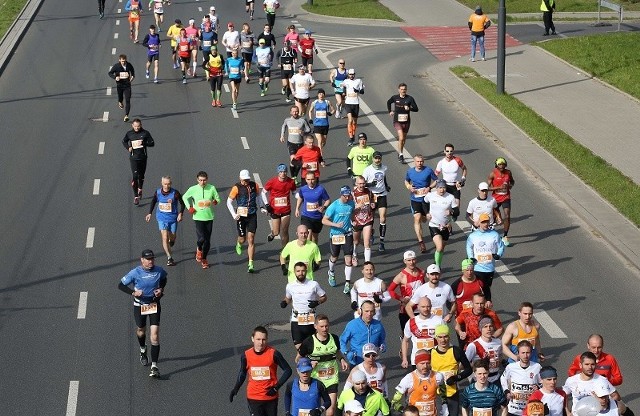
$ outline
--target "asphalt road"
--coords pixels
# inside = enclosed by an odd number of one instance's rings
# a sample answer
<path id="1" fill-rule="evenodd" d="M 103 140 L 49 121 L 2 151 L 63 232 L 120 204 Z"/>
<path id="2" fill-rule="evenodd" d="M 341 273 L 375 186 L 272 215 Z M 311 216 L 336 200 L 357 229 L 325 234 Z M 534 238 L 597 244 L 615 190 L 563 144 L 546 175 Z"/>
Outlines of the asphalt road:
<path id="1" fill-rule="evenodd" d="M 67 415 L 76 402 L 78 415 L 240 414 L 245 411 L 244 392 L 231 405 L 226 398 L 237 374 L 238 356 L 248 346 L 250 331 L 257 324 L 279 325 L 287 322 L 288 312 L 277 307 L 286 286 L 277 262 L 279 242 L 266 243 L 267 221 L 260 217 L 255 275 L 246 274 L 246 257 L 233 253 L 235 227 L 224 205 L 217 209 L 210 269 L 203 272 L 193 259 L 195 232 L 190 217 L 180 226 L 176 251 L 177 266 L 169 269 L 169 282 L 163 304 L 160 369 L 163 379 L 153 381 L 139 364 L 129 299 L 116 289 L 119 278 L 137 264 L 140 251 L 148 247 L 162 253 L 155 222 L 144 223 L 151 191 L 165 174 L 172 175 L 176 189 L 183 190 L 195 183 L 195 173 L 204 168 L 225 199 L 241 168 L 259 174 L 263 183 L 275 173 L 275 166 L 287 159 L 286 148 L 276 140 L 289 108 L 280 94 L 277 73 L 267 96 L 261 99 L 256 83 L 241 85 L 239 119 L 233 118 L 230 108 L 211 109 L 208 85 L 199 77 L 183 86 L 169 62 L 167 41 L 161 53 L 161 84 L 155 85 L 144 78 L 145 49 L 128 41 L 125 16 L 114 13 L 123 3 L 107 4 L 108 17 L 98 21 L 93 2 L 75 3 L 54 0 L 45 2 L 0 80 L 0 110 L 3 132 L 0 172 L 8 200 L 0 206 L 0 225 L 5 235 L 0 257 L 0 347 L 5 358 L 0 363 L 0 413 L 10 415 Z M 600 331 L 606 338 L 605 350 L 617 355 L 627 380 L 619 391 L 635 409 L 640 403 L 635 375 L 640 368 L 632 350 L 635 330 L 625 321 L 634 309 L 639 277 L 596 235 L 503 149 L 424 76 L 424 68 L 437 61 L 415 42 L 380 42 L 407 37 L 399 28 L 358 27 L 300 22 L 324 36 L 372 38 L 372 44 L 335 52 L 327 57 L 335 63 L 338 54 L 357 70 L 366 85 L 365 101 L 388 129 L 391 125 L 384 104 L 399 82 L 406 81 L 421 110 L 413 121 L 407 149 L 411 154 L 423 153 L 434 167 L 446 142 L 452 142 L 470 170 L 462 207 L 473 197 L 475 184 L 486 178 L 497 155 L 506 155 L 515 177 L 512 241 L 503 261 L 521 283 L 508 284 L 499 279 L 494 285 L 496 306 L 504 321 L 513 320 L 520 301 L 531 301 L 555 322 L 567 338 L 542 332 L 542 342 L 549 361 L 564 372 L 574 355 L 582 352 L 588 334 Z M 105 95 L 114 82 L 105 74 L 119 53 L 126 53 L 137 70 L 131 116 L 140 117 L 157 142 L 150 155 L 143 205 L 132 206 L 129 163 L 120 142 L 129 125 L 122 122 L 115 96 Z M 394 151 L 370 119 L 361 116 L 360 129 L 368 134 L 372 145 L 383 152 L 392 188 L 386 254 L 373 253 L 380 277 L 388 281 L 402 267 L 401 252 L 417 248 L 402 182 L 406 166 L 398 165 Z M 343 160 L 347 155 L 345 121 L 333 119 L 327 150 L 330 166 L 323 171 L 323 180 L 332 196 L 348 181 Z M 326 262 L 317 274 L 330 299 L 321 309 L 333 319 L 333 332 L 339 333 L 351 315 L 346 296 L 326 284 Z M 388 332 L 389 352 L 382 359 L 390 368 L 390 386 L 395 386 L 404 373 L 395 354 L 398 349 L 396 305 L 388 305 L 383 320 Z M 445 253 L 445 281 L 455 279 L 464 253 L 464 234 L 457 231 Z M 210 4 L 199 2 L 176 2 L 167 8 L 166 19 L 197 17 Z M 222 23 L 246 19 L 241 3 L 227 1 L 216 4 Z M 271 331 L 271 342 L 293 363 L 293 348 L 288 331 Z M 86 318 L 78 319 L 79 293 L 88 292 Z M 328 71 L 320 67 L 313 75 L 327 88 Z M 77 402 L 69 399 L 70 381 L 78 381 Z M 431 262 L 433 250 L 419 258 L 424 269 Z M 255 32 L 265 23 L 261 11 L 256 11 Z M 87 249 L 88 228 L 95 227 L 94 243 Z M 275 28 L 283 28 L 292 19 L 278 18 Z M 94 179 L 100 179 L 99 195 L 93 195 Z M 148 13 L 143 16 L 142 29 L 152 22 Z M 239 137 L 246 137 L 250 148 L 245 151 Z M 340 263 L 337 269 L 339 283 L 343 275 Z M 321 247 L 327 253 L 326 232 Z M 101 121 L 106 110 L 109 114 L 107 123 Z M 104 141 L 104 154 L 97 153 Z"/>

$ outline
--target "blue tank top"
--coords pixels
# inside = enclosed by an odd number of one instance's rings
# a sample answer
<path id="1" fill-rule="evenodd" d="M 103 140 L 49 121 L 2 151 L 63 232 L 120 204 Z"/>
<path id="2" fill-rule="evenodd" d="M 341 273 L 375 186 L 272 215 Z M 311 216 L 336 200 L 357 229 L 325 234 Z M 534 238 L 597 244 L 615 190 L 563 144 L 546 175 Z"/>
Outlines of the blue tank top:
<path id="1" fill-rule="evenodd" d="M 347 70 L 346 70 L 342 73 L 341 74 L 337 68 L 336 70 L 336 75 L 334 79 L 334 82 L 336 86 L 334 89 L 336 93 L 342 93 L 345 91 L 344 90 L 341 85 L 342 85 L 343 81 L 347 79 L 348 77 Z"/>
<path id="2" fill-rule="evenodd" d="M 307 391 L 301 391 L 298 378 L 293 380 L 292 391 L 292 396 L 291 415 L 300 415 L 299 410 L 305 410 L 307 415 L 309 410 L 320 407 L 320 397 L 318 385 L 318 381 L 313 378 Z"/>
<path id="3" fill-rule="evenodd" d="M 156 213 L 156 217 L 159 222 L 169 222 L 169 223 L 177 221 L 178 207 L 178 202 L 175 197 L 175 191 L 172 187 L 170 191 L 167 195 L 163 195 L 161 188 L 156 190 L 156 195 L 158 202 Z"/>
<path id="4" fill-rule="evenodd" d="M 226 67 L 229 79 L 242 79 L 242 71 L 244 64 L 244 60 L 239 57 L 237 58 L 229 57 L 225 62 Z"/>
<path id="5" fill-rule="evenodd" d="M 217 39 L 217 37 L 216 33 L 212 31 L 210 32 L 203 31 L 201 36 L 202 38 L 202 50 L 207 52 L 211 52 L 211 47 L 216 39 Z"/>
<path id="6" fill-rule="evenodd" d="M 318 185 L 312 189 L 305 185 L 298 191 L 298 195 L 302 198 L 301 211 L 301 215 L 316 220 L 322 220 L 323 214 L 317 209 L 323 205 L 324 201 L 328 201 L 330 198 L 324 187 Z"/>
<path id="7" fill-rule="evenodd" d="M 329 117 L 328 113 L 329 109 L 328 104 L 326 100 L 322 101 L 316 100 L 314 102 L 314 107 L 315 113 L 313 122 L 314 126 L 329 126 Z"/>
<path id="8" fill-rule="evenodd" d="M 154 35 L 149 34 L 148 45 L 148 56 L 152 56 L 160 54 L 159 53 L 159 49 L 160 39 L 158 34 L 154 34 Z"/>

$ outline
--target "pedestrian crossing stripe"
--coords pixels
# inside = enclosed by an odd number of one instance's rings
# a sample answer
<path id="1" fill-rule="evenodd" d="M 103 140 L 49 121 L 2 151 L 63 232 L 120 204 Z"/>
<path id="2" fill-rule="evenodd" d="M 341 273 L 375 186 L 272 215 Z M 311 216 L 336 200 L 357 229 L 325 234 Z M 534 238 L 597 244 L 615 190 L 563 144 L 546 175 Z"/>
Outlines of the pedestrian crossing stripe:
<path id="1" fill-rule="evenodd" d="M 316 41 L 316 47 L 324 53 L 327 54 L 335 52 L 354 48 L 375 46 L 385 44 L 413 42 L 414 40 L 408 37 L 404 38 L 350 38 L 330 36 L 320 35 L 314 35 L 313 37 Z"/>

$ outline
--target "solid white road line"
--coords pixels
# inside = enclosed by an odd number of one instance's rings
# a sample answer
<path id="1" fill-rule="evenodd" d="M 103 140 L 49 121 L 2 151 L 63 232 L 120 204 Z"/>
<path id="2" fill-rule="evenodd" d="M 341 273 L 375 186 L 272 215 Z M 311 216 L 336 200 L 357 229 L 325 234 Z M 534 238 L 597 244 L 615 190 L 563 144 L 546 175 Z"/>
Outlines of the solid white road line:
<path id="1" fill-rule="evenodd" d="M 104 154 L 105 142 L 99 142 L 98 153 L 100 155 Z"/>
<path id="2" fill-rule="evenodd" d="M 100 185 L 100 179 L 94 179 L 93 191 L 93 195 L 99 195 Z"/>
<path id="3" fill-rule="evenodd" d="M 112 48 L 112 55 L 116 55 L 116 48 L 114 48 L 116 47 Z"/>
<path id="4" fill-rule="evenodd" d="M 108 123 L 109 114 L 108 110 L 103 113 L 103 117 L 102 121 L 106 123 L 107 121 Z"/>
<path id="5" fill-rule="evenodd" d="M 243 147 L 245 150 L 249 150 L 250 149 L 249 145 L 247 141 L 247 138 L 243 136 L 241 136 L 241 140 Z"/>
<path id="6" fill-rule="evenodd" d="M 93 248 L 95 233 L 95 227 L 89 227 L 88 229 L 86 241 L 86 248 Z"/>
<path id="7" fill-rule="evenodd" d="M 109 96 L 113 95 L 112 94 L 112 87 L 107 87 L 106 91 L 106 95 Z"/>
<path id="8" fill-rule="evenodd" d="M 534 312 L 535 319 L 539 322 L 541 326 L 548 334 L 552 338 L 567 338 L 567 336 L 560 328 L 544 310 L 536 309 Z"/>
<path id="9" fill-rule="evenodd" d="M 69 388 L 67 406 L 66 412 L 66 416 L 76 416 L 77 403 L 78 399 L 79 381 L 70 381 Z"/>
<path id="10" fill-rule="evenodd" d="M 80 292 L 78 310 L 77 319 L 85 319 L 86 315 L 87 305 L 88 296 L 88 292 Z"/>

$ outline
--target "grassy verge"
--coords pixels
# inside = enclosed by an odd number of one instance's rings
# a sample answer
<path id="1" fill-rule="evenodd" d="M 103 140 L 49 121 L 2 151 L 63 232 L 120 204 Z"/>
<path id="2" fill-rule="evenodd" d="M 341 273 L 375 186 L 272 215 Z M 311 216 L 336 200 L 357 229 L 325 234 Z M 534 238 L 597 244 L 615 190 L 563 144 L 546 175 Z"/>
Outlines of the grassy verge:
<path id="1" fill-rule="evenodd" d="M 497 94 L 495 84 L 491 81 L 482 77 L 470 67 L 458 66 L 450 69 L 460 78 L 495 107 L 541 146 L 549 152 L 584 182 L 590 186 L 637 226 L 640 226 L 640 187 L 604 160 L 577 142 L 571 137 L 544 119 L 517 99 L 507 94 L 501 95 Z"/>
<path id="2" fill-rule="evenodd" d="M 640 83 L 636 80 L 640 79 L 640 55 L 637 51 L 637 46 L 640 41 L 640 33 L 611 33 L 607 34 L 577 37 L 538 43 L 539 46 L 588 73 L 639 99 L 640 99 Z"/>
<path id="3" fill-rule="evenodd" d="M 557 1 L 556 8 L 556 12 L 597 12 L 597 0 L 563 0 Z M 540 12 L 540 8 L 541 0 L 508 0 L 506 3 L 506 9 L 507 13 L 525 13 Z M 479 3 L 485 13 L 497 13 L 498 4 L 498 0 L 458 0 L 459 3 L 463 4 L 474 10 Z M 640 3 L 631 1 L 621 0 L 614 0 L 615 3 L 622 5 L 625 11 L 635 11 L 640 10 Z M 609 11 L 607 8 L 603 10 Z"/>
<path id="4" fill-rule="evenodd" d="M 26 3 L 26 0 L 4 0 L 0 2 L 0 39 L 4 36 L 8 29 L 14 22 L 18 14 L 22 9 Z"/>
<path id="5" fill-rule="evenodd" d="M 382 5 L 376 0 L 313 0 L 313 6 L 306 4 L 301 5 L 303 9 L 316 14 L 344 17 L 374 19 L 384 19 L 396 21 L 401 21 L 403 20 L 386 7 Z"/>

